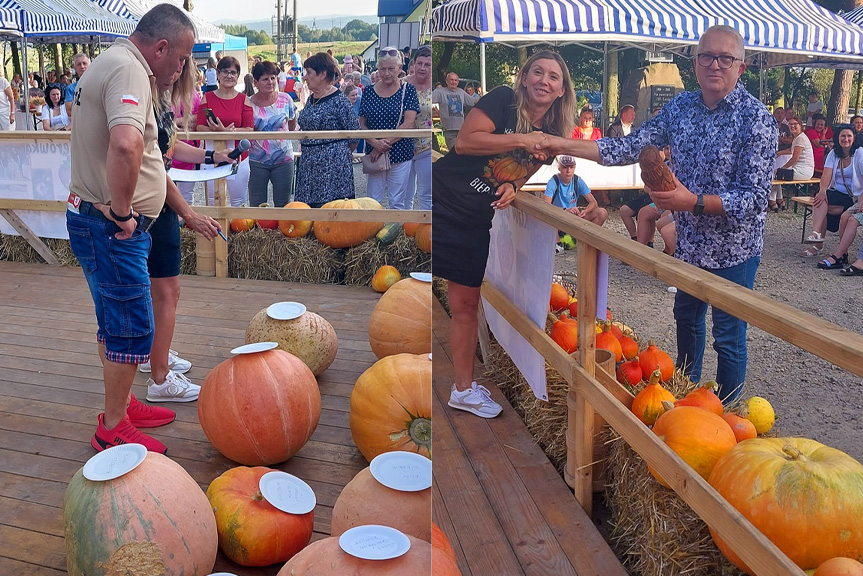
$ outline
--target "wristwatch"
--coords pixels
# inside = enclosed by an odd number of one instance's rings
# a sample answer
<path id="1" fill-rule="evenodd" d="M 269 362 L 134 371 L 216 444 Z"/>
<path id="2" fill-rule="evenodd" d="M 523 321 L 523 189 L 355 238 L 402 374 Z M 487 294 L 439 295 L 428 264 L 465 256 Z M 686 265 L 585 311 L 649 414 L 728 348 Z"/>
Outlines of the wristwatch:
<path id="1" fill-rule="evenodd" d="M 131 220 L 133 217 L 133 211 L 130 207 L 130 213 L 126 216 L 120 216 L 116 214 L 113 210 L 113 208 L 109 207 L 109 212 L 111 216 L 115 221 L 120 222 L 125 222 Z"/>
<path id="2" fill-rule="evenodd" d="M 207 150 L 205 153 L 205 164 L 210 165 L 214 164 L 214 151 L 212 150 Z"/>
<path id="3" fill-rule="evenodd" d="M 691 212 L 695 215 L 701 215 L 704 211 L 704 198 L 702 194 L 696 194 L 696 203 Z"/>

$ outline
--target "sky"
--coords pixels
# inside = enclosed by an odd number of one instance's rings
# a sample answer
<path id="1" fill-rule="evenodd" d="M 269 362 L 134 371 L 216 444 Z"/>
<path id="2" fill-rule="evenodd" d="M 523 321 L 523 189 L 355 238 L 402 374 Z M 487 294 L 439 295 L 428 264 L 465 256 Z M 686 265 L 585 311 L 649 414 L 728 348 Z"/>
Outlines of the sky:
<path id="1" fill-rule="evenodd" d="M 254 21 L 272 18 L 275 14 L 276 0 L 193 0 L 194 13 L 210 21 L 229 19 L 240 21 Z M 338 14 L 347 15 L 375 15 L 377 11 L 377 0 L 326 0 L 325 2 L 309 0 L 297 0 L 297 11 L 300 18 Z M 288 0 L 288 13 L 292 13 L 293 5 L 293 0 Z"/>

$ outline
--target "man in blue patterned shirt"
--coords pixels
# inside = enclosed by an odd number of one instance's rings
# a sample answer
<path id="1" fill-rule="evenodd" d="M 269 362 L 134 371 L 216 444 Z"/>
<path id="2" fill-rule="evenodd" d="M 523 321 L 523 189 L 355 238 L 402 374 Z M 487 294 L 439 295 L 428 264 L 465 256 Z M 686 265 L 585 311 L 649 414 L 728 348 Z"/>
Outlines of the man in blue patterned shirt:
<path id="1" fill-rule="evenodd" d="M 680 93 L 654 117 L 624 138 L 591 141 L 548 138 L 546 153 L 577 155 L 607 165 L 623 165 L 635 163 L 641 150 L 651 144 L 658 147 L 671 146 L 676 186 L 672 191 L 648 191 L 658 208 L 674 211 L 678 237 L 675 257 L 751 289 L 762 254 L 766 211 L 778 140 L 777 124 L 768 109 L 745 90 L 740 78 L 745 69 L 743 38 L 731 27 L 713 26 L 701 37 L 693 66 L 701 91 Z M 738 398 L 742 390 L 747 364 L 746 323 L 721 310 L 713 308 L 714 347 L 718 356 L 716 381 L 720 384 L 719 396 L 727 403 Z M 681 291 L 676 294 L 674 313 L 677 324 L 678 363 L 695 383 L 701 379 L 705 341 L 707 304 Z"/>

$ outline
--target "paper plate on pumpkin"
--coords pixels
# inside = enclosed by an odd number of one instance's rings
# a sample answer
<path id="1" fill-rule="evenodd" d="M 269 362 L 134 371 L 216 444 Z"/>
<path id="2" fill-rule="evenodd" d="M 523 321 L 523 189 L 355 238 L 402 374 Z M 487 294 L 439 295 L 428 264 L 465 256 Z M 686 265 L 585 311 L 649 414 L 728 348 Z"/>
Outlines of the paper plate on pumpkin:
<path id="1" fill-rule="evenodd" d="M 90 458 L 83 467 L 83 474 L 86 479 L 93 481 L 105 481 L 117 478 L 133 470 L 143 462 L 147 454 L 147 448 L 141 444 L 135 443 L 116 445 L 107 449 Z"/>
<path id="2" fill-rule="evenodd" d="M 277 509 L 292 514 L 305 514 L 313 510 L 316 505 L 316 495 L 310 486 L 298 477 L 279 471 L 273 471 L 263 475 L 259 482 L 259 487 L 264 498 Z"/>
<path id="3" fill-rule="evenodd" d="M 413 278 L 420 281 L 429 283 L 432 282 L 432 274 L 423 272 L 411 272 L 410 275 Z"/>
<path id="4" fill-rule="evenodd" d="M 267 309 L 267 315 L 271 318 L 277 320 L 290 320 L 298 318 L 306 312 L 306 306 L 298 302 L 280 302 L 270 305 Z"/>
<path id="5" fill-rule="evenodd" d="M 400 451 L 392 451 L 378 455 L 370 462 L 370 471 L 372 475 L 378 482 L 387 487 L 398 491 L 413 492 L 428 489 L 432 484 L 432 462 L 427 458 L 415 453 Z"/>
<path id="6" fill-rule="evenodd" d="M 237 347 L 231 350 L 230 352 L 235 355 L 242 354 L 251 354 L 271 350 L 278 347 L 278 343 L 274 342 L 256 342 Z"/>
<path id="7" fill-rule="evenodd" d="M 410 541 L 406 535 L 400 531 L 390 527 L 379 525 L 365 525 L 352 528 L 344 532 L 339 538 L 339 544 L 343 551 L 358 558 L 369 560 L 384 560 L 396 558 L 407 553 L 411 546 Z"/>

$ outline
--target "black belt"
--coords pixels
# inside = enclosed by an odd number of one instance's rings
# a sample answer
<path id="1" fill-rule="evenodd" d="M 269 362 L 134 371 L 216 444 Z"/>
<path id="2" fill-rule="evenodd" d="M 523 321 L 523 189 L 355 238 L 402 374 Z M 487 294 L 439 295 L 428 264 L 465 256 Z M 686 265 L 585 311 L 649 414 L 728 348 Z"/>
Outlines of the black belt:
<path id="1" fill-rule="evenodd" d="M 106 221 L 114 222 L 105 216 L 103 212 L 97 208 L 92 203 L 85 201 L 81 201 L 78 209 L 80 214 L 92 216 L 100 218 Z M 137 223 L 137 229 L 145 233 L 148 232 L 156 221 L 156 219 L 140 215 L 135 219 Z"/>

